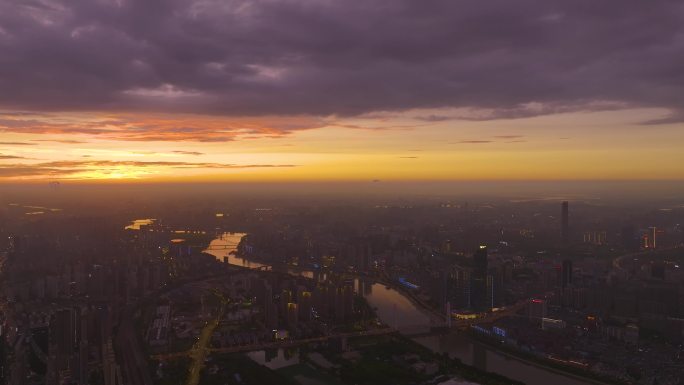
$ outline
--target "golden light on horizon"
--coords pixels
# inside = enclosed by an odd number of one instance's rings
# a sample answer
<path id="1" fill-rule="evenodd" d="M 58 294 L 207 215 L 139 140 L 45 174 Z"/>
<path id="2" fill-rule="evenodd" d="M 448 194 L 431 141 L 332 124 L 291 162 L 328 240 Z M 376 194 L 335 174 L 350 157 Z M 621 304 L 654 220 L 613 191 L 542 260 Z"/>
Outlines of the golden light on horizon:
<path id="1" fill-rule="evenodd" d="M 410 119 L 400 114 L 395 118 L 334 120 L 308 119 L 320 124 L 296 128 L 304 119 L 270 117 L 249 123 L 247 118 L 235 119 L 199 116 L 193 121 L 187 116 L 178 117 L 178 125 L 192 125 L 193 129 L 173 129 L 174 114 L 149 118 L 90 114 L 58 116 L 49 118 L 31 117 L 31 121 L 46 119 L 39 130 L 4 130 L 0 146 L 0 181 L 40 182 L 49 179 L 77 182 L 262 181 L 461 180 L 664 179 L 684 179 L 679 145 L 684 135 L 675 125 L 662 128 L 657 136 L 639 126 L 638 119 L 661 114 L 658 110 L 565 114 L 490 122 L 457 121 L 435 123 L 412 128 Z M 613 133 L 618 127 L 624 134 L 616 137 Z M 238 127 L 237 131 L 215 127 Z M 249 126 L 253 131 L 247 134 L 242 130 Z"/>

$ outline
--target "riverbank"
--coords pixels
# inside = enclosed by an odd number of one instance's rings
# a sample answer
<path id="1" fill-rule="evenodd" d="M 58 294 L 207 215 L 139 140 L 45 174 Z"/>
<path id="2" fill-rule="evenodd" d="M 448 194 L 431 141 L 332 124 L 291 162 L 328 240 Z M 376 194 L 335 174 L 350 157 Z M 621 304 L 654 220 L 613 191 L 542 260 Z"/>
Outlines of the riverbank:
<path id="1" fill-rule="evenodd" d="M 387 277 L 367 276 L 345 272 L 347 276 L 373 283 L 373 289 L 366 293 L 359 289 L 359 294 L 364 296 L 371 305 L 377 309 L 376 313 L 382 322 L 388 325 L 409 328 L 419 325 L 428 331 L 431 326 L 443 325 L 446 315 L 429 304 L 424 302 L 413 293 L 396 283 L 390 282 Z M 536 378 L 530 379 L 530 383 L 535 385 L 553 383 L 561 377 L 568 379 L 557 383 L 563 385 L 584 385 L 588 384 L 597 385 L 608 385 L 612 383 L 585 377 L 557 368 L 506 352 L 500 350 L 498 346 L 492 345 L 491 354 L 496 354 L 515 363 L 520 367 L 513 370 L 508 369 L 505 374 L 495 369 L 489 372 L 500 373 L 520 381 L 525 382 L 526 375 L 517 376 L 516 373 L 529 372 L 524 368 L 534 367 L 536 372 Z M 266 264 L 273 273 L 284 273 L 314 277 L 314 271 L 298 266 L 280 265 L 275 267 L 267 262 Z M 243 259 L 246 255 L 240 251 L 238 246 L 237 255 Z M 247 260 L 255 262 L 260 260 L 259 258 Z M 440 349 L 430 349 L 437 353 Z M 249 268 L 247 265 L 239 267 Z M 468 341 L 469 345 L 475 341 Z M 434 337 L 440 339 L 444 337 Z"/>
<path id="2" fill-rule="evenodd" d="M 592 372 L 555 363 L 546 359 L 540 358 L 531 354 L 509 347 L 489 338 L 470 332 L 464 333 L 473 344 L 480 344 L 486 346 L 497 353 L 508 358 L 516 360 L 532 366 L 571 378 L 597 385 L 631 385 L 627 382 L 621 381 L 617 379 L 605 378 Z"/>
<path id="3" fill-rule="evenodd" d="M 373 280 L 375 281 L 373 282 L 383 285 L 392 289 L 398 292 L 408 299 L 413 305 L 427 315 L 431 317 L 435 317 L 439 322 L 444 323 L 445 321 L 445 314 L 441 313 L 415 296 L 415 294 L 407 290 L 403 287 L 384 280 L 373 277 L 366 277 Z"/>

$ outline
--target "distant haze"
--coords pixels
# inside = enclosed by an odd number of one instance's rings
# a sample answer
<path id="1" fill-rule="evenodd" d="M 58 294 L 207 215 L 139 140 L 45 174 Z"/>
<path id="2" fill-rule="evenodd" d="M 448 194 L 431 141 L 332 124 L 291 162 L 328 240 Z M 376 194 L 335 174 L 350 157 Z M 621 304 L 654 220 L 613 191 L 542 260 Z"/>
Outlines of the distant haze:
<path id="1" fill-rule="evenodd" d="M 145 202 L 156 205 L 169 201 L 175 204 L 201 205 L 217 203 L 230 205 L 250 203 L 257 206 L 262 204 L 303 203 L 366 202 L 370 204 L 392 204 L 449 202 L 456 204 L 503 201 L 519 203 L 539 201 L 558 202 L 566 200 L 598 205 L 644 204 L 654 208 L 684 208 L 684 182 L 666 181 L 657 181 L 645 183 L 641 181 L 623 182 L 569 181 L 536 182 L 532 181 L 450 182 L 369 182 L 359 182 L 243 183 L 224 183 L 86 184 L 64 184 L 57 188 L 46 185 L 27 184 L 0 185 L 0 204 L 5 205 L 17 202 L 23 204 L 84 206 L 111 208 L 131 203 L 138 207 Z"/>

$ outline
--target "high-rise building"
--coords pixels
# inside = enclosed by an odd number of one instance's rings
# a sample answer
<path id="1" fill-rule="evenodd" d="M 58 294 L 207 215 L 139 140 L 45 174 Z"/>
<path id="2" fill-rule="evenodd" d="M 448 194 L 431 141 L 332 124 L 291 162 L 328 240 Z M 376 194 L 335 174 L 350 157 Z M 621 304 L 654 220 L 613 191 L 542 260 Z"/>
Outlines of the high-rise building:
<path id="1" fill-rule="evenodd" d="M 471 308 L 471 291 L 472 269 L 459 267 L 455 267 L 449 274 L 447 278 L 447 298 L 451 305 L 452 309 L 464 309 Z"/>
<path id="2" fill-rule="evenodd" d="M 355 248 L 356 268 L 358 272 L 364 272 L 368 270 L 370 266 L 370 261 L 372 252 L 370 244 L 364 244 L 366 243 L 360 245 Z"/>
<path id="3" fill-rule="evenodd" d="M 50 337 L 55 347 L 57 370 L 62 370 L 67 368 L 70 357 L 73 353 L 76 345 L 76 329 L 75 325 L 76 321 L 75 315 L 73 309 L 63 309 L 56 312 L 50 322 Z"/>
<path id="4" fill-rule="evenodd" d="M 102 364 L 104 381 L 104 385 L 119 385 L 123 383 L 121 371 L 119 365 L 116 364 L 116 358 L 111 338 L 109 338 L 103 346 L 102 349 Z"/>
<path id="5" fill-rule="evenodd" d="M 296 330 L 298 323 L 298 313 L 299 313 L 297 304 L 295 303 L 288 303 L 287 306 L 287 321 L 288 327 L 290 330 L 292 332 Z"/>
<path id="6" fill-rule="evenodd" d="M 498 286 L 495 280 L 495 276 L 492 274 L 487 274 L 486 279 L 486 294 L 485 298 L 487 310 L 492 310 L 490 309 L 494 307 L 496 290 Z"/>
<path id="7" fill-rule="evenodd" d="M 325 319 L 327 319 L 330 315 L 330 307 L 331 307 L 329 299 L 329 285 L 325 284 L 319 284 L 316 288 L 313 293 L 313 306 L 317 315 Z"/>
<path id="8" fill-rule="evenodd" d="M 488 272 L 487 249 L 486 245 L 480 245 L 476 251 L 473 258 L 473 267 L 471 296 L 472 308 L 477 311 L 487 311 L 491 310 L 491 301 L 488 297 Z"/>
<path id="9" fill-rule="evenodd" d="M 481 244 L 474 254 L 474 270 L 475 275 L 479 275 L 484 276 L 487 274 L 488 264 L 488 259 L 487 246 Z"/>
<path id="10" fill-rule="evenodd" d="M 561 205 L 561 237 L 563 242 L 567 244 L 569 237 L 569 205 L 568 201 L 563 201 Z"/>
<path id="11" fill-rule="evenodd" d="M 261 297 L 261 301 L 264 311 L 264 321 L 266 327 L 272 330 L 276 329 L 278 326 L 278 308 L 273 301 L 272 288 L 270 284 L 266 283 L 263 286 L 263 293 Z"/>
<path id="12" fill-rule="evenodd" d="M 649 227 L 648 240 L 648 248 L 650 248 L 654 249 L 657 247 L 656 236 L 657 232 L 657 228 L 655 227 Z"/>
<path id="13" fill-rule="evenodd" d="M 607 243 L 607 231 L 585 231 L 583 235 L 583 243 L 589 243 L 597 245 L 603 245 Z"/>
<path id="14" fill-rule="evenodd" d="M 308 291 L 301 291 L 298 295 L 298 300 L 297 298 L 298 303 L 299 313 L 299 319 L 305 322 L 311 320 L 312 310 L 311 312 L 312 306 L 312 293 Z"/>
<path id="15" fill-rule="evenodd" d="M 337 287 L 335 290 L 334 304 L 334 308 L 335 320 L 338 322 L 343 322 L 347 316 L 345 312 L 346 308 L 345 303 L 345 291 L 343 287 Z"/>
<path id="16" fill-rule="evenodd" d="M 287 314 L 288 312 L 288 308 L 290 303 L 294 302 L 292 293 L 290 290 L 284 289 L 281 293 L 280 298 L 280 302 L 281 310 L 283 314 Z"/>
<path id="17" fill-rule="evenodd" d="M 79 335 L 76 337 L 79 338 L 76 356 L 76 367 L 74 371 L 79 380 L 79 383 L 84 384 L 88 383 L 89 376 L 88 363 L 88 353 L 89 348 L 88 341 L 88 327 L 89 315 L 85 309 L 81 309 L 81 313 L 76 316 L 80 318 L 77 321 Z"/>
<path id="18" fill-rule="evenodd" d="M 343 290 L 344 300 L 343 298 L 344 304 L 344 309 L 346 320 L 350 319 L 353 315 L 354 307 L 354 298 L 353 281 L 345 282 Z"/>
<path id="19" fill-rule="evenodd" d="M 571 260 L 566 259 L 562 261 L 561 272 L 561 288 L 565 288 L 573 284 L 573 266 Z"/>

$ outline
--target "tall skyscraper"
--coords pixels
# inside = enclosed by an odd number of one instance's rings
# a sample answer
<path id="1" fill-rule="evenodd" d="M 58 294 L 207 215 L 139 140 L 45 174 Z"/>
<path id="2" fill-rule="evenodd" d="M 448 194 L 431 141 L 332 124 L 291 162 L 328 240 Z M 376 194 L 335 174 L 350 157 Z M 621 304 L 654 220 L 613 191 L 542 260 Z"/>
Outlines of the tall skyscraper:
<path id="1" fill-rule="evenodd" d="M 345 303 L 345 293 L 343 287 L 335 287 L 334 308 L 335 320 L 338 322 L 343 322 L 347 316 L 345 312 L 346 308 Z"/>
<path id="2" fill-rule="evenodd" d="M 569 236 L 569 205 L 568 201 L 563 201 L 561 206 L 561 236 L 563 243 L 567 243 Z"/>
<path id="3" fill-rule="evenodd" d="M 471 308 L 472 272 L 471 268 L 456 267 L 450 272 L 447 278 L 447 298 L 450 303 L 452 309 L 462 309 Z"/>
<path id="4" fill-rule="evenodd" d="M 475 274 L 477 275 L 486 276 L 488 267 L 487 250 L 487 246 L 481 244 L 474 254 L 474 266 Z"/>
<path id="5" fill-rule="evenodd" d="M 312 305 L 312 293 L 308 291 L 301 291 L 298 295 L 297 303 L 299 310 L 299 320 L 306 322 L 312 319 L 311 313 Z"/>
<path id="6" fill-rule="evenodd" d="M 561 268 L 561 284 L 562 288 L 565 288 L 571 285 L 573 281 L 573 271 L 572 262 L 573 261 L 565 259 L 567 260 L 563 260 Z"/>
<path id="7" fill-rule="evenodd" d="M 657 247 L 656 239 L 657 233 L 657 228 L 655 227 L 649 227 L 649 233 L 648 248 L 653 248 L 653 249 Z"/>
<path id="8" fill-rule="evenodd" d="M 294 302 L 293 296 L 291 291 L 286 289 L 284 289 L 281 294 L 280 297 L 280 305 L 282 314 L 287 314 L 288 312 L 288 308 L 290 303 Z"/>
<path id="9" fill-rule="evenodd" d="M 485 245 L 480 245 L 476 251 L 473 258 L 473 268 L 471 296 L 472 308 L 477 311 L 487 311 L 491 309 L 491 302 L 488 298 L 487 271 L 488 273 L 487 248 Z"/>
<path id="10" fill-rule="evenodd" d="M 273 301 L 272 289 L 271 285 L 267 283 L 263 285 L 263 292 L 262 300 L 264 312 L 264 318 L 266 327 L 270 329 L 276 329 L 278 326 L 278 308 Z"/>
<path id="11" fill-rule="evenodd" d="M 299 316 L 298 305 L 295 303 L 288 303 L 287 306 L 287 313 L 286 311 L 288 329 L 292 332 L 296 331 L 298 324 L 298 314 Z"/>

